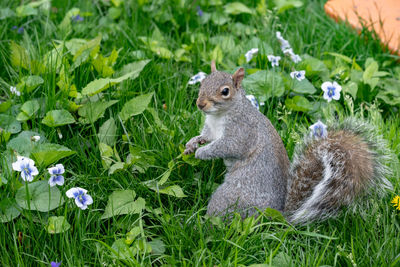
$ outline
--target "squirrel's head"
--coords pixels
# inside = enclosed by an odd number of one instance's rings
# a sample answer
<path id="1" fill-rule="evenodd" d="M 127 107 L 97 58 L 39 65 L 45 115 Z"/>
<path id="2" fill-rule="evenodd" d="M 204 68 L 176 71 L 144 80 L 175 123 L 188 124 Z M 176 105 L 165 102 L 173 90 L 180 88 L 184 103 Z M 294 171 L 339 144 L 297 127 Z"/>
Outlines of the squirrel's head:
<path id="1" fill-rule="evenodd" d="M 198 99 L 197 99 L 196 103 L 199 109 L 206 113 L 213 114 L 224 112 L 228 110 L 234 106 L 233 103 L 239 100 L 242 96 L 241 91 L 241 83 L 244 77 L 244 69 L 240 68 L 232 75 L 227 73 L 216 70 L 215 62 L 213 61 L 211 64 L 211 74 L 206 77 L 201 83 Z"/>

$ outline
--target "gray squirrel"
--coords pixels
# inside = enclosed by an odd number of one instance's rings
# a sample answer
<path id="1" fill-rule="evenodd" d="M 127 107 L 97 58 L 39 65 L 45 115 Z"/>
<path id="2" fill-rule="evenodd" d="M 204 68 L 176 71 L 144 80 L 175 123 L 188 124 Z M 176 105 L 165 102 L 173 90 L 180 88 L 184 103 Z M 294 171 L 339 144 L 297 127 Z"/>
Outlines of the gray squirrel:
<path id="1" fill-rule="evenodd" d="M 185 154 L 195 153 L 196 159 L 207 160 L 218 158 L 223 159 L 227 169 L 224 181 L 212 195 L 207 208 L 207 215 L 222 216 L 237 211 L 244 217 L 258 214 L 257 210 L 263 211 L 268 207 L 284 212 L 290 222 L 297 223 L 306 223 L 319 219 L 323 219 L 336 215 L 342 206 L 356 203 L 357 198 L 374 189 L 380 192 L 384 192 L 391 187 L 391 183 L 385 178 L 390 172 L 385 163 L 390 157 L 385 140 L 367 123 L 351 118 L 340 124 L 329 126 L 327 138 L 314 138 L 309 135 L 304 138 L 304 142 L 296 146 L 291 165 L 281 138 L 269 120 L 251 104 L 241 86 L 245 73 L 244 68 L 240 68 L 232 75 L 216 70 L 215 62 L 211 62 L 211 73 L 201 83 L 196 106 L 206 114 L 205 123 L 200 135 L 192 138 L 186 145 Z"/>

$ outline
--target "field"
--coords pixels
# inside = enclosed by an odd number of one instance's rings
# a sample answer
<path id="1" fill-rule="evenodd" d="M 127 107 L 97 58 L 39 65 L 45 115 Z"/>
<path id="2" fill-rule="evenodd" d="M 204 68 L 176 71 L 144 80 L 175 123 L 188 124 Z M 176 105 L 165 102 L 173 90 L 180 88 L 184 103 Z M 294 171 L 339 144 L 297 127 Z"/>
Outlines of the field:
<path id="1" fill-rule="evenodd" d="M 394 266 L 400 266 L 400 208 L 394 203 L 399 192 L 400 126 L 400 74 L 399 57 L 389 53 L 369 30 L 357 32 L 344 23 L 337 23 L 325 15 L 322 0 L 261 0 L 234 2 L 219 0 L 185 0 L 139 1 L 117 0 L 79 1 L 71 0 L 3 1 L 0 5 L 0 112 L 0 266 L 45 266 L 61 262 L 61 266 Z M 344 207 L 338 217 L 305 225 L 290 225 L 278 211 L 268 210 L 255 220 L 236 217 L 230 222 L 205 216 L 208 201 L 212 193 L 223 180 L 225 169 L 222 160 L 202 161 L 182 154 L 186 142 L 201 131 L 204 117 L 195 105 L 200 83 L 189 84 L 191 77 L 200 72 L 210 73 L 211 60 L 216 60 L 217 69 L 232 73 L 240 66 L 246 69 L 244 89 L 258 100 L 261 112 L 269 118 L 280 134 L 291 159 L 295 146 L 317 121 L 341 120 L 351 116 L 368 120 L 387 141 L 394 159 L 386 163 L 393 172 L 388 178 L 395 188 L 383 196 L 372 194 L 364 197 L 356 208 Z M 340 99 L 328 102 L 323 96 L 321 84 L 336 81 L 342 88 Z M 18 155 L 34 160 L 30 166 L 31 178 L 18 171 Z M 283 54 L 277 32 L 291 44 L 292 53 Z M 77 187 L 87 190 L 82 200 L 73 196 L 70 190 Z M 305 79 L 298 81 L 289 75 L 296 70 L 305 70 Z M 48 179 L 58 179 L 64 178 L 62 185 L 50 187 Z M 272 67 L 270 55 L 280 56 L 279 66 Z M 248 62 L 245 53 L 254 47 L 259 49 Z M 302 61 L 292 62 L 296 54 Z"/>

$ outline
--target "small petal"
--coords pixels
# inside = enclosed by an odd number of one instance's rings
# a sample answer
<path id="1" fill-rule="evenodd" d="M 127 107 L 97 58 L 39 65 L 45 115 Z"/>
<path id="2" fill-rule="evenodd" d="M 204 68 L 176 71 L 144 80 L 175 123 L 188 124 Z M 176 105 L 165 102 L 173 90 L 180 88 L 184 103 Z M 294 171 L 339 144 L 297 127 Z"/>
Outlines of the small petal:
<path id="1" fill-rule="evenodd" d="M 56 262 L 52 261 L 50 264 L 51 267 L 60 267 L 61 263 L 62 262 Z"/>
<path id="2" fill-rule="evenodd" d="M 281 58 L 280 56 L 268 55 L 267 57 L 270 62 L 271 62 L 271 66 L 273 67 L 275 66 L 279 66 L 279 61 Z"/>
<path id="3" fill-rule="evenodd" d="M 84 189 L 79 187 L 75 187 L 70 189 L 66 192 L 66 196 L 69 198 L 74 198 L 81 193 L 86 194 L 87 192 L 88 191 Z"/>
<path id="4" fill-rule="evenodd" d="M 32 136 L 31 139 L 32 141 L 37 142 L 40 140 L 40 136 Z"/>

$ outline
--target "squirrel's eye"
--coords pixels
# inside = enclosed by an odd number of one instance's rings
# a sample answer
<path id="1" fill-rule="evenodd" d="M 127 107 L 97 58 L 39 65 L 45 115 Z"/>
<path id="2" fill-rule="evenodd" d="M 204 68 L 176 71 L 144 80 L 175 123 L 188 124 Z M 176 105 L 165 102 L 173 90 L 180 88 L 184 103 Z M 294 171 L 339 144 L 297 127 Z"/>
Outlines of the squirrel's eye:
<path id="1" fill-rule="evenodd" d="M 221 91 L 221 94 L 224 96 L 228 96 L 229 94 L 229 88 L 228 87 L 224 87 Z"/>

